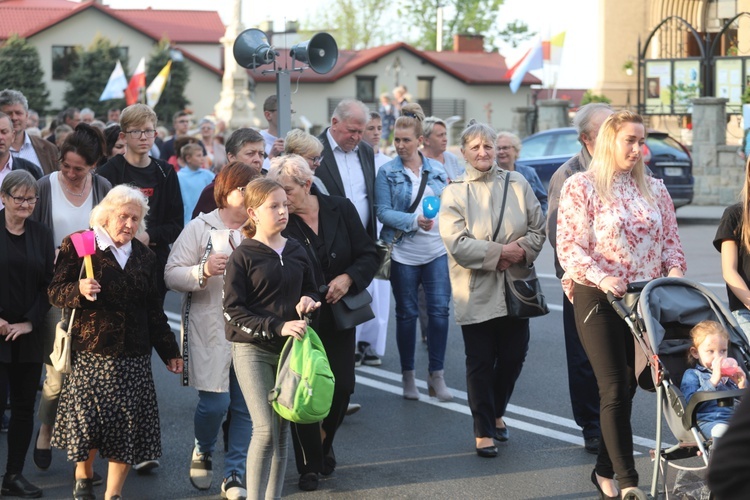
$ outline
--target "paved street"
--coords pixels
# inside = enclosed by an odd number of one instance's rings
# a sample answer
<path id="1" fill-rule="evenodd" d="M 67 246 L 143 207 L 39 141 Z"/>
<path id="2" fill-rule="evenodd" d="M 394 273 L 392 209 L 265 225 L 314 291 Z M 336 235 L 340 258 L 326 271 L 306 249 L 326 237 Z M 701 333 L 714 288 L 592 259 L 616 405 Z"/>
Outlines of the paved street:
<path id="1" fill-rule="evenodd" d="M 510 430 L 510 442 L 500 446 L 500 456 L 494 460 L 476 457 L 469 409 L 466 401 L 463 344 L 459 328 L 454 325 L 450 331 L 445 377 L 455 396 L 453 403 L 441 403 L 426 396 L 427 357 L 425 348 L 417 349 L 417 372 L 422 398 L 417 402 L 401 398 L 400 371 L 395 341 L 395 325 L 392 317 L 386 355 L 380 368 L 364 367 L 357 369 L 357 387 L 353 400 L 364 405 L 362 411 L 346 420 L 336 439 L 335 449 L 339 464 L 334 474 L 322 480 L 318 492 L 304 493 L 296 489 L 297 475 L 291 450 L 284 497 L 317 499 L 448 498 L 494 499 L 595 498 L 595 491 L 589 480 L 595 457 L 583 451 L 581 434 L 573 421 L 569 403 L 561 318 L 561 289 L 553 273 L 551 249 L 547 243 L 537 264 L 552 311 L 548 316 L 532 320 L 530 351 L 506 420 Z M 223 452 L 214 454 L 215 486 L 208 493 L 192 489 L 187 474 L 193 434 L 192 416 L 197 398 L 194 390 L 181 387 L 176 376 L 169 374 L 155 357 L 154 367 L 161 412 L 164 454 L 162 467 L 146 478 L 131 473 L 124 489 L 125 499 L 218 498 Z M 724 298 L 719 255 L 711 245 L 716 227 L 707 225 L 682 225 L 681 236 L 688 258 L 688 277 L 704 283 Z M 655 432 L 655 395 L 641 391 L 636 395 L 633 422 L 637 463 L 643 488 L 650 486 L 651 464 L 648 454 Z M 72 489 L 72 466 L 64 461 L 64 453 L 55 449 L 53 466 L 45 473 L 34 469 L 30 450 L 25 474 L 29 480 L 45 489 L 45 498 L 70 498 Z M 170 294 L 168 306 L 172 320 L 178 320 L 178 296 Z M 105 462 L 98 462 L 96 469 L 105 476 Z M 98 497 L 103 499 L 104 487 L 96 487 Z M 1 440 L 0 449 L 5 457 L 5 440 Z"/>

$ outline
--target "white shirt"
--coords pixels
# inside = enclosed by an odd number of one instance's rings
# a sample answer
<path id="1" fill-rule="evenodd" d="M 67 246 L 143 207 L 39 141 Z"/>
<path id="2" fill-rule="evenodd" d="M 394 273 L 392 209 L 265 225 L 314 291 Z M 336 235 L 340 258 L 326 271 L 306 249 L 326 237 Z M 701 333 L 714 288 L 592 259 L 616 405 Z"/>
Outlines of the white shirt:
<path id="1" fill-rule="evenodd" d="M 132 241 L 130 241 L 120 247 L 116 246 L 107 232 L 102 226 L 95 226 L 93 229 L 95 233 L 97 245 L 101 251 L 105 251 L 107 248 L 111 248 L 112 253 L 123 270 L 132 252 Z"/>
<path id="2" fill-rule="evenodd" d="M 273 145 L 277 138 L 269 133 L 267 128 L 259 131 L 264 140 L 265 144 L 265 150 L 266 154 L 270 155 Z M 262 170 L 267 172 L 270 168 L 270 157 L 263 160 Z"/>
<path id="3" fill-rule="evenodd" d="M 360 217 L 362 223 L 365 228 L 368 227 L 370 212 L 370 202 L 367 197 L 367 193 L 363 168 L 358 155 L 358 146 L 351 151 L 345 153 L 333 138 L 329 129 L 326 133 L 329 142 L 333 151 L 346 196 L 354 205 Z"/>
<path id="4" fill-rule="evenodd" d="M 65 195 L 59 179 L 59 172 L 52 172 L 49 177 L 50 185 L 51 207 L 55 207 L 51 210 L 53 229 L 53 235 L 55 246 L 59 247 L 65 237 L 74 232 L 88 228 L 91 209 L 93 208 L 93 188 L 81 206 L 75 206 Z"/>
<path id="5" fill-rule="evenodd" d="M 10 149 L 13 155 L 29 161 L 33 163 L 43 171 L 39 158 L 31 143 L 30 138 L 28 134 L 24 132 L 24 140 L 19 151 L 14 150 L 12 145 Z"/>
<path id="6" fill-rule="evenodd" d="M 12 170 L 12 163 L 13 155 L 11 154 L 8 159 L 6 163 L 0 171 L 0 184 L 1 186 L 4 179 Z M 1 198 L 0 197 L 0 209 L 5 208 Z"/>

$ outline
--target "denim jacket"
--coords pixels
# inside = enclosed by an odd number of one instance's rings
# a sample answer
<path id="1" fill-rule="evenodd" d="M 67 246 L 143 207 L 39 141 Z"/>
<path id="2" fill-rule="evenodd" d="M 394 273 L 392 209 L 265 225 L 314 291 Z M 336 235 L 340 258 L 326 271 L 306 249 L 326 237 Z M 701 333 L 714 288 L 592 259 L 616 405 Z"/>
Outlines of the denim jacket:
<path id="1" fill-rule="evenodd" d="M 396 233 L 400 231 L 407 236 L 413 236 L 418 228 L 416 213 L 407 213 L 406 211 L 411 204 L 412 188 L 412 182 L 407 173 L 400 157 L 396 156 L 393 160 L 385 164 L 379 169 L 375 184 L 375 205 L 377 217 L 384 225 L 379 237 L 386 242 L 397 244 L 401 240 L 401 236 L 396 241 Z M 448 182 L 447 174 L 439 162 L 425 157 L 419 152 L 422 163 L 422 171 L 427 172 L 428 177 L 427 184 L 433 191 L 435 196 L 440 197 Z"/>
<path id="2" fill-rule="evenodd" d="M 714 388 L 710 382 L 711 371 L 701 365 L 696 365 L 695 368 L 686 370 L 681 383 L 681 390 L 687 402 L 689 402 L 692 396 L 699 391 L 720 391 L 735 390 L 739 387 L 731 380 L 727 380 L 726 383 L 721 382 Z M 707 422 L 728 422 L 733 414 L 734 407 L 719 407 L 716 400 L 704 402 L 700 405 L 696 414 L 696 419 L 698 423 Z"/>

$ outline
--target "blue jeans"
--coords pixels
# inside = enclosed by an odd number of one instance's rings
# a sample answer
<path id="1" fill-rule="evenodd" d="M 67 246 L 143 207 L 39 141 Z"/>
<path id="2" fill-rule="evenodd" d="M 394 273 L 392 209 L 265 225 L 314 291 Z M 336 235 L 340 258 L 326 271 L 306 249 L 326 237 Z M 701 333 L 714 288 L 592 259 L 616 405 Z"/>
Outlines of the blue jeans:
<path id="1" fill-rule="evenodd" d="M 739 309 L 741 310 L 732 311 L 732 314 L 747 337 L 748 336 L 750 339 L 750 310 L 744 309 Z"/>
<path id="2" fill-rule="evenodd" d="M 430 373 L 443 370 L 448 331 L 449 315 L 449 304 L 451 297 L 451 287 L 447 264 L 447 256 L 445 254 L 426 264 L 417 266 L 406 265 L 393 261 L 391 269 L 391 282 L 396 305 L 397 328 L 396 333 L 402 371 L 414 370 L 416 337 L 416 324 L 419 312 L 417 291 L 420 283 L 424 290 L 427 306 L 428 325 L 427 332 L 427 344 L 429 355 L 429 364 L 428 369 Z"/>
<path id="3" fill-rule="evenodd" d="M 228 393 L 221 393 L 205 391 L 199 391 L 199 401 L 194 415 L 195 445 L 198 453 L 213 453 L 217 441 L 218 431 L 229 407 L 232 413 L 229 428 L 228 450 L 224 460 L 224 478 L 229 477 L 235 471 L 241 478 L 245 477 L 245 464 L 252 431 L 252 422 L 233 366 L 230 366 L 229 378 L 230 386 Z"/>
<path id="4" fill-rule="evenodd" d="M 232 342 L 232 357 L 238 380 L 253 423 L 253 431 L 247 457 L 247 466 L 246 487 L 249 499 L 276 499 L 281 497 L 286 467 L 289 430 L 289 422 L 282 419 L 268 402 L 268 393 L 274 386 L 279 355 L 262 349 L 252 344 Z"/>

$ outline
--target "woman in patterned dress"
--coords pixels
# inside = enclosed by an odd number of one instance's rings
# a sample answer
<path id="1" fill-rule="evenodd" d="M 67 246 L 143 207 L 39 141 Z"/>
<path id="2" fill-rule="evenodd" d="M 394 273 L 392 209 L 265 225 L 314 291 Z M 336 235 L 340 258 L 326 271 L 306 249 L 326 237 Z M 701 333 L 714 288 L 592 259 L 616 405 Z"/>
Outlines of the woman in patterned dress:
<path id="1" fill-rule="evenodd" d="M 641 116 L 628 111 L 613 113 L 602 125 L 589 170 L 570 177 L 563 186 L 557 220 L 557 254 L 565 273 L 561 281 L 566 294 L 573 304 L 578 332 L 595 374 L 600 394 L 602 440 L 591 480 L 602 498 L 627 498 L 647 498 L 638 487 L 638 478 L 633 455 L 632 429 L 630 423 L 633 396 L 636 390 L 634 341 L 628 327 L 607 301 L 607 291 L 621 298 L 631 282 L 655 279 L 662 276 L 682 277 L 687 267 L 679 238 L 673 203 L 662 181 L 646 175 L 641 148 L 645 140 L 645 129 Z"/>
<path id="2" fill-rule="evenodd" d="M 122 184 L 112 189 L 91 214 L 90 223 L 96 235 L 96 252 L 92 256 L 95 278 L 79 278 L 83 264 L 68 236 L 63 240 L 57 262 L 55 275 L 49 289 L 50 300 L 56 307 L 76 308 L 73 329 L 73 370 L 64 383 L 53 433 L 52 445 L 67 450 L 68 459 L 76 462 L 74 498 L 84 500 L 93 499 L 93 463 L 97 453 L 110 461 L 105 499 L 120 499 L 123 485 L 131 464 L 156 459 L 161 455 L 159 415 L 151 367 L 151 349 L 155 348 L 170 372 L 182 372 L 182 359 L 162 307 L 156 284 L 156 257 L 134 236 L 145 230 L 144 218 L 148 210 L 147 200 L 139 190 Z"/>

